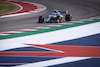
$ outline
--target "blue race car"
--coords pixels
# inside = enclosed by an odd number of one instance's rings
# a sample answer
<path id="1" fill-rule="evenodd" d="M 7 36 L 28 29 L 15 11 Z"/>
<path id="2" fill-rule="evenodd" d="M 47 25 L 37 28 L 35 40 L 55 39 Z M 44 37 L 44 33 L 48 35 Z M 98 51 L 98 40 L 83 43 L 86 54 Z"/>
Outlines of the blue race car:
<path id="1" fill-rule="evenodd" d="M 61 12 L 57 10 L 54 10 L 54 12 L 52 12 L 52 14 L 47 17 L 41 16 L 40 15 L 37 21 L 37 23 L 45 23 L 43 22 L 47 23 L 51 23 L 53 22 L 60 23 L 66 21 L 71 21 L 72 17 L 72 15 L 67 12 L 69 11 L 62 12 L 64 11 Z"/>

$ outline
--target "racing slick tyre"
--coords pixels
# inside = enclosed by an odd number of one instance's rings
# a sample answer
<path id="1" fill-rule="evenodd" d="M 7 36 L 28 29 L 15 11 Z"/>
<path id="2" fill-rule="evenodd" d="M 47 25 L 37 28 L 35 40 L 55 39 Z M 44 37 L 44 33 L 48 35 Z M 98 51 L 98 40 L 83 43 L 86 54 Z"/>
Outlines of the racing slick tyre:
<path id="1" fill-rule="evenodd" d="M 38 23 L 44 23 L 44 17 L 43 16 L 39 16 L 39 18 L 37 22 Z"/>
<path id="2" fill-rule="evenodd" d="M 66 14 L 65 17 L 66 22 L 67 21 L 71 21 L 71 17 L 72 18 L 70 14 Z"/>

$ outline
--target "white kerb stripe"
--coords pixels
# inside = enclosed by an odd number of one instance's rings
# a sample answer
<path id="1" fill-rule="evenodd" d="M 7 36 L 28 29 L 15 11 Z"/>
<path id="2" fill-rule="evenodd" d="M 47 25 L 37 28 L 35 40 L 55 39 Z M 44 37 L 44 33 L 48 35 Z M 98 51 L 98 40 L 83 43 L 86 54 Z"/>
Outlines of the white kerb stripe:
<path id="1" fill-rule="evenodd" d="M 38 62 L 26 64 L 25 65 L 15 66 L 16 67 L 43 67 L 55 65 L 60 64 L 66 63 L 73 62 L 81 60 L 90 59 L 92 57 L 65 57 L 61 58 L 50 60 Z"/>

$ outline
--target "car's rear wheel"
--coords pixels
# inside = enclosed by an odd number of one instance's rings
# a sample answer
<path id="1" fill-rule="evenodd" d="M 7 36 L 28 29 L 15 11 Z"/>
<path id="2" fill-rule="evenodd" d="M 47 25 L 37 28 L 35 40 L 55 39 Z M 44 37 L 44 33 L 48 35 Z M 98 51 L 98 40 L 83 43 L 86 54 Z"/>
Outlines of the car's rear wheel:
<path id="1" fill-rule="evenodd" d="M 66 22 L 67 21 L 71 21 L 72 18 L 70 14 L 66 14 L 65 17 Z"/>

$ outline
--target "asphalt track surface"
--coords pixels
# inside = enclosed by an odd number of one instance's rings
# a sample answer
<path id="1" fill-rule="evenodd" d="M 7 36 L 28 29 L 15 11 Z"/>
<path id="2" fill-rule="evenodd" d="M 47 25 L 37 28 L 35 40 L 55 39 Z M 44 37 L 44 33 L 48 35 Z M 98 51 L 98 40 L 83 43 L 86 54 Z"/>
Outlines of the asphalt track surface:
<path id="1" fill-rule="evenodd" d="M 38 18 L 38 16 L 42 15 L 44 16 L 48 16 L 55 8 L 61 11 L 63 11 L 68 10 L 71 15 L 72 13 L 72 20 L 77 20 L 84 19 L 97 16 L 100 16 L 100 0 L 17 0 L 20 1 L 26 1 L 35 3 L 39 3 L 45 5 L 47 8 L 45 11 L 33 14 L 18 16 L 14 17 L 4 18 L 0 19 L 0 32 L 9 31 L 17 30 L 21 29 L 25 29 L 34 27 L 38 27 L 52 24 L 57 24 L 55 23 L 46 23 L 40 24 L 36 23 L 36 22 Z"/>
<path id="2" fill-rule="evenodd" d="M 0 32 L 13 30 L 17 30 L 27 28 L 43 26 L 53 24 L 57 24 L 55 23 L 46 23 L 40 24 L 36 23 L 36 21 L 39 15 L 43 15 L 48 16 L 55 8 L 61 10 L 67 10 L 65 9 L 69 10 L 69 11 L 73 16 L 73 20 L 78 20 L 92 17 L 99 16 L 100 16 L 100 10 L 99 12 L 100 8 L 100 1 L 98 0 L 69 0 L 71 1 L 67 0 L 39 0 L 41 1 L 37 0 L 25 0 L 26 1 L 39 3 L 45 5 L 47 8 L 48 9 L 42 12 L 38 12 L 40 13 L 26 15 L 13 17 L 5 18 L 0 19 Z M 67 39 L 61 41 L 57 42 L 53 40 L 50 44 L 53 44 L 54 46 L 58 45 L 62 45 L 62 44 L 66 46 L 70 44 L 72 46 L 96 46 L 98 47 L 100 43 L 100 34 L 95 33 L 97 34 L 81 38 L 71 40 L 67 40 Z M 18 65 L 22 64 L 23 65 L 27 63 L 32 62 L 33 64 L 37 61 L 39 61 L 40 62 L 41 60 L 56 59 L 58 58 L 59 61 L 59 57 L 36 57 L 38 58 L 34 57 L 23 57 L 11 56 L 13 57 L 7 56 L 1 56 L 1 58 L 0 62 L 8 63 L 8 66 Z M 100 67 L 100 58 L 90 58 L 89 60 L 85 58 L 84 62 L 83 60 L 82 60 L 78 62 L 79 61 L 68 63 L 69 64 L 65 63 L 57 65 L 55 64 L 54 66 L 50 65 L 48 66 L 51 67 Z M 29 39 L 29 43 L 30 43 L 34 44 L 37 37 L 38 36 L 40 37 L 41 35 L 39 36 L 40 35 L 37 35 L 33 36 L 33 35 L 28 38 L 25 39 L 23 36 L 21 40 L 21 38 L 16 39 L 18 38 L 12 39 L 8 39 L 10 41 L 5 41 L 7 40 L 6 38 L 3 42 L 4 43 L 9 46 L 14 43 L 14 46 L 23 45 L 21 44 L 17 44 L 21 42 L 23 42 L 23 43 L 27 41 L 27 44 Z M 46 50 L 39 49 L 32 47 L 21 47 L 17 48 L 16 46 L 16 48 L 8 50 L 5 50 L 9 52 L 10 51 L 26 51 L 24 50 L 31 51 L 48 51 Z M 56 34 L 56 36 L 61 39 L 61 37 L 58 35 L 58 37 L 57 34 L 59 34 L 61 33 L 57 33 L 50 35 L 49 34 L 50 32 L 48 34 L 48 35 L 44 35 L 44 36 L 42 35 L 43 36 L 41 37 L 48 36 L 52 36 L 51 38 L 49 39 L 45 38 L 43 39 L 45 40 L 43 40 L 40 38 L 38 38 L 38 41 L 35 42 L 37 42 L 40 41 L 49 40 L 50 42 L 50 39 L 52 40 L 52 37 L 54 38 L 53 39 L 56 38 L 56 37 L 54 37 Z M 78 28 L 79 32 L 74 32 L 77 33 L 82 33 L 80 32 L 83 28 L 83 32 L 84 34 L 84 30 L 88 29 L 87 30 L 90 32 L 96 30 L 92 28 L 96 28 L 92 26 L 91 25 L 89 29 L 88 25 L 86 29 L 84 28 L 82 26 L 82 28 Z M 63 33 L 65 34 L 64 32 L 73 31 L 77 29 L 77 28 L 74 28 L 69 31 L 66 29 L 66 31 L 64 29 Z M 68 34 L 67 33 L 65 37 L 65 35 L 62 37 L 64 39 L 64 37 L 68 38 Z M 67 58 L 65 57 L 62 60 Z M 21 66 L 16 66 L 19 67 L 23 67 Z M 49 54 L 50 56 L 53 54 Z M 74 57 L 77 59 L 79 58 Z M 95 26 L 94 24 L 96 23 L 92 24 Z M 91 28 L 93 29 L 91 30 L 90 28 Z M 81 34 L 80 34 L 81 36 L 83 35 Z M 31 41 L 35 40 L 34 41 L 34 42 Z M 5 63 L 4 67 L 6 65 Z M 68 22 L 63 22 L 66 23 Z M 54 31 L 57 32 L 59 31 Z M 73 37 L 75 36 L 70 36 Z M 46 46 L 49 46 L 49 44 L 48 45 Z M 23 1 L 25 1 L 23 0 L 21 0 Z M 97 22 L 96 24 L 98 24 Z M 2 39 L 1 42 L 2 43 Z M 53 47 L 55 48 L 57 47 Z M 79 51 L 81 51 L 80 49 Z M 90 53 L 92 53 L 91 51 Z M 97 52 L 96 54 L 98 54 Z M 45 64 L 47 64 L 46 62 Z M 30 67 L 32 67 L 31 65 Z M 79 37 L 79 34 L 78 35 Z M 36 36 L 36 39 L 35 37 Z M 33 39 L 30 39 L 31 38 Z M 58 39 L 55 39 L 56 40 Z M 24 41 L 21 41 L 22 40 Z M 72 57 L 71 58 L 72 60 Z M 12 61 L 9 61 L 10 60 Z M 2 63 L 1 64 L 2 66 Z M 13 64 L 10 64 L 11 63 Z"/>

